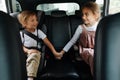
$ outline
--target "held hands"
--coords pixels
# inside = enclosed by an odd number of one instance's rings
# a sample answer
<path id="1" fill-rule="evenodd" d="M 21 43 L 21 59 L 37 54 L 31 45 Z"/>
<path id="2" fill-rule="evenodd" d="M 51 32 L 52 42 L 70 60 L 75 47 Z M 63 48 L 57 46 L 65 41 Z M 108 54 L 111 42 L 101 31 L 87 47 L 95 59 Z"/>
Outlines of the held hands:
<path id="1" fill-rule="evenodd" d="M 54 54 L 55 58 L 60 60 L 63 56 L 63 54 L 58 52 L 55 52 Z"/>
<path id="2" fill-rule="evenodd" d="M 64 53 L 66 53 L 62 50 L 61 52 L 56 52 L 55 54 L 55 58 L 60 60 L 63 56 Z"/>

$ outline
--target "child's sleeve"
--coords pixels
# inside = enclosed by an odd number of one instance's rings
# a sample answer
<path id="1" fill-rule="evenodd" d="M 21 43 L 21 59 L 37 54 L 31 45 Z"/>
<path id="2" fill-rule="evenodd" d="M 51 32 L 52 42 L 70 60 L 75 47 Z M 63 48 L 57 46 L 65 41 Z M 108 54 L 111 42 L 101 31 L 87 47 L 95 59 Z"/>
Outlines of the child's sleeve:
<path id="1" fill-rule="evenodd" d="M 41 39 L 43 39 L 47 37 L 45 33 L 44 33 L 40 30 L 38 30 L 38 37 Z"/>

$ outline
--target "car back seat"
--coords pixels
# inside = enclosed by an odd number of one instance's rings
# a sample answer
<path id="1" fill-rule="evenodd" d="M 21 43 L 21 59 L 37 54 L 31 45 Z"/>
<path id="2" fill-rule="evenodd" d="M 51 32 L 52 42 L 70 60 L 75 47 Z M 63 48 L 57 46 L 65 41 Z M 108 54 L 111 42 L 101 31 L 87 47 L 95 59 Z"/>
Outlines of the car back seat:
<path id="1" fill-rule="evenodd" d="M 70 20 L 71 32 L 71 36 L 73 36 L 73 34 L 74 34 L 76 29 L 79 25 L 83 23 L 82 18 L 82 12 L 80 10 L 76 10 L 75 13 L 75 15 L 71 15 L 69 16 Z"/>
<path id="2" fill-rule="evenodd" d="M 5 13 L 0 11 L 0 80 L 26 80 L 27 78 L 26 70 L 25 57 L 23 53 L 22 46 L 22 42 L 21 44 L 20 38 L 18 26 L 18 24 L 16 24 L 16 22 L 14 18 L 13 18 L 9 15 Z"/>
<path id="3" fill-rule="evenodd" d="M 51 11 L 51 16 L 49 17 L 49 21 L 47 29 L 48 29 L 48 34 L 47 32 L 48 37 L 53 44 L 54 46 L 57 50 L 61 50 L 64 46 L 70 39 L 71 32 L 70 31 L 70 27 L 69 18 L 67 17 L 65 12 L 63 11 L 53 11 L 52 13 Z"/>
<path id="4" fill-rule="evenodd" d="M 67 16 L 65 11 L 53 11 L 52 13 L 51 11 L 51 16 L 47 16 L 46 22 L 47 30 L 47 34 L 48 38 L 51 42 L 57 51 L 61 51 L 63 48 L 67 43 L 70 39 L 71 33 L 70 26 L 69 17 Z M 42 78 L 45 79 L 50 80 L 48 79 L 57 80 L 57 79 L 60 80 L 58 79 L 65 80 L 74 80 L 72 79 L 76 80 L 79 76 L 77 73 L 71 60 L 65 56 L 65 57 L 62 58 L 62 60 L 56 60 L 53 56 L 53 55 L 49 49 L 46 49 L 46 54 L 48 54 L 49 58 L 47 58 L 46 68 L 46 72 L 42 75 L 40 79 Z M 67 52 L 66 54 L 68 55 Z"/>
<path id="5" fill-rule="evenodd" d="M 75 13 L 75 15 L 70 15 L 69 17 L 70 21 L 71 35 L 71 39 L 74 34 L 76 30 L 79 25 L 83 24 L 82 17 L 82 12 L 80 10 L 76 10 Z M 76 60 L 82 60 L 79 54 L 79 51 L 78 46 L 79 42 L 77 41 L 73 46 L 73 47 L 74 52 L 73 50 L 75 57 Z"/>
<path id="6" fill-rule="evenodd" d="M 96 33 L 96 37 L 95 42 L 96 40 L 95 47 L 95 73 L 94 80 L 120 80 L 120 13 L 118 13 L 113 15 L 107 16 L 102 18 L 98 25 Z"/>

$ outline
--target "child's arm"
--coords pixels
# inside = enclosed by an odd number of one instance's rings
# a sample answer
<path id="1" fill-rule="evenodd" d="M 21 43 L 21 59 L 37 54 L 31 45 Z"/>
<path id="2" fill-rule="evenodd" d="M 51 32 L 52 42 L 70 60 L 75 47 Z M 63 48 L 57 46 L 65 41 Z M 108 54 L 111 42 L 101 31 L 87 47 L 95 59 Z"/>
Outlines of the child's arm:
<path id="1" fill-rule="evenodd" d="M 62 54 L 61 54 L 57 52 L 56 51 L 52 44 L 51 43 L 47 38 L 44 38 L 43 40 L 44 42 L 50 49 L 56 58 L 57 57 L 62 57 Z"/>
<path id="2" fill-rule="evenodd" d="M 28 49 L 27 48 L 23 46 L 23 49 L 24 53 L 28 54 L 26 53 L 28 53 Z"/>

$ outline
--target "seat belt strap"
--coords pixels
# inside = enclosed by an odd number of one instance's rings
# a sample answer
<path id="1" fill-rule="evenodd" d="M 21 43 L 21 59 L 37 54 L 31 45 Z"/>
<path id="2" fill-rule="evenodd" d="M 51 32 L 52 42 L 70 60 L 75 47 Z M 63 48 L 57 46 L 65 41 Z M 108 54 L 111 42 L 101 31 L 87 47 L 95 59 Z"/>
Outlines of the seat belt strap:
<path id="1" fill-rule="evenodd" d="M 29 32 L 24 29 L 23 31 L 22 29 L 22 32 L 29 36 L 38 42 L 41 42 L 41 39 L 40 39 L 36 36 L 33 34 Z"/>

